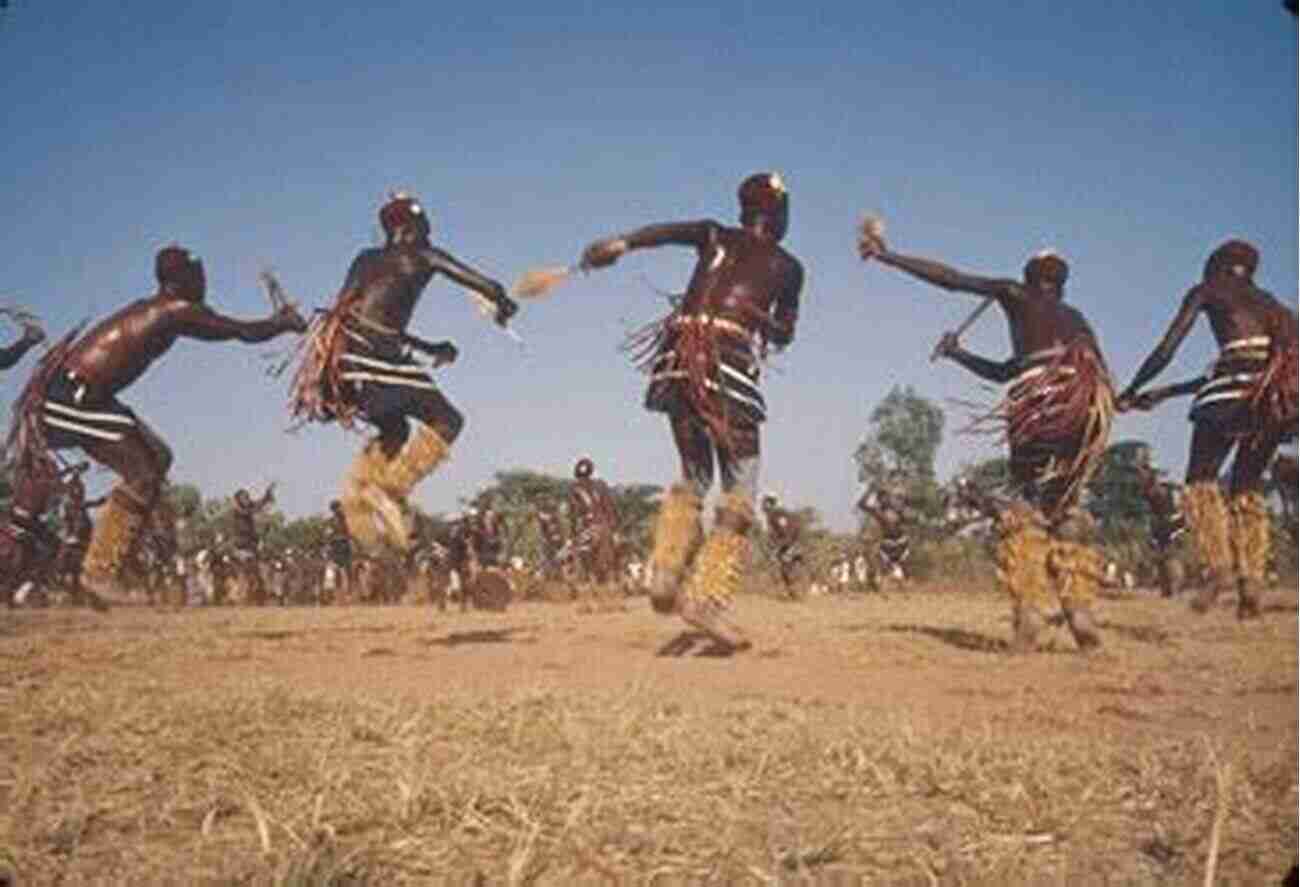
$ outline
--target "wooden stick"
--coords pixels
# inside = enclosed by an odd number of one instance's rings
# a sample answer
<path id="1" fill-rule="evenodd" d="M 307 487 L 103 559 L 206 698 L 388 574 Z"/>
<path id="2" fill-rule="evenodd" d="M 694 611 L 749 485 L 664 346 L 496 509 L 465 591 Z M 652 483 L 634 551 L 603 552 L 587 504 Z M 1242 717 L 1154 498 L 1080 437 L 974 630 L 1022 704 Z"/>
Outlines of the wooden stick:
<path id="1" fill-rule="evenodd" d="M 959 337 L 965 333 L 973 324 L 996 300 L 992 297 L 988 297 L 979 305 L 970 314 L 957 329 L 954 333 L 955 336 Z M 937 343 L 930 357 L 931 362 L 935 361 L 941 356 L 939 350 L 939 346 Z"/>

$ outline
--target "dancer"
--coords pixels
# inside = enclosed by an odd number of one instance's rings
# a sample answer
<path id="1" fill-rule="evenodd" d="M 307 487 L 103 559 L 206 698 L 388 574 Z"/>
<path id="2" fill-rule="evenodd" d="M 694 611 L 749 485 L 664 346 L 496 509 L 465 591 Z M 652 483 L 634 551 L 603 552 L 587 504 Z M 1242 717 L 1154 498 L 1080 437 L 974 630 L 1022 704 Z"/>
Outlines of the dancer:
<path id="1" fill-rule="evenodd" d="M 999 362 L 965 351 L 956 332 L 943 335 L 935 354 L 951 359 L 985 380 L 1008 384 L 1006 397 L 985 419 L 998 425 L 1009 445 L 1010 469 L 1019 497 L 999 514 L 998 575 L 1013 599 L 1013 651 L 1034 651 L 1054 589 L 1079 649 L 1095 649 L 1102 641 L 1091 609 L 1104 576 L 1103 558 L 1090 537 L 1093 524 L 1076 504 L 1107 443 L 1114 407 L 1110 377 L 1093 331 L 1079 310 L 1063 302 L 1069 265 L 1058 255 L 1047 250 L 1030 257 L 1021 280 L 973 276 L 937 262 L 889 251 L 877 224 L 864 225 L 858 244 L 861 258 L 894 267 L 942 289 L 980 296 L 1001 308 L 1009 323 L 1013 354 Z"/>

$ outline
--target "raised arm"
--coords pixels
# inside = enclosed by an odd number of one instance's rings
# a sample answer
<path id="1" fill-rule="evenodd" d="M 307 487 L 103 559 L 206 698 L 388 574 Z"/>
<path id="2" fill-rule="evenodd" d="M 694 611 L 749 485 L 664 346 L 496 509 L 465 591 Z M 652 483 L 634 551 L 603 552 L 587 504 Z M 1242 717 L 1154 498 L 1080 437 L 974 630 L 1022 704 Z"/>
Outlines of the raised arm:
<path id="1" fill-rule="evenodd" d="M 716 236 L 720 226 L 711 220 L 702 220 L 674 223 L 668 223 L 646 226 L 629 233 L 602 239 L 589 244 L 584 250 L 578 266 L 585 271 L 610 266 L 622 255 L 630 250 L 668 245 L 692 246 L 701 250 Z"/>
<path id="2" fill-rule="evenodd" d="M 1203 304 L 1202 288 L 1198 285 L 1189 291 L 1161 341 L 1143 362 L 1133 379 L 1119 396 L 1120 404 L 1131 404 L 1135 399 L 1141 387 L 1160 373 L 1168 364 L 1173 357 L 1181 343 L 1190 331 Z"/>
<path id="3" fill-rule="evenodd" d="M 445 275 L 460 285 L 476 292 L 488 299 L 497 309 L 496 322 L 503 326 L 518 310 L 515 302 L 509 298 L 503 285 L 479 272 L 441 249 L 431 246 L 424 249 L 424 254 L 436 273 Z"/>
<path id="4" fill-rule="evenodd" d="M 894 252 L 888 249 L 879 227 L 866 224 L 859 235 L 858 246 L 859 255 L 865 261 L 875 260 L 904 271 L 928 283 L 949 291 L 962 292 L 997 299 L 1003 302 L 1021 297 L 1023 291 L 1018 281 L 1004 278 L 990 278 L 967 274 L 940 262 Z"/>
<path id="5" fill-rule="evenodd" d="M 1018 296 L 1020 292 L 1019 282 L 1011 279 L 982 277 L 965 273 L 939 262 L 885 250 L 874 256 L 878 261 L 906 272 L 928 283 L 949 291 L 968 293 L 991 298 L 1008 299 Z"/>
<path id="6" fill-rule="evenodd" d="M 274 501 L 274 496 L 275 482 L 271 482 L 268 486 L 263 495 L 254 505 L 254 511 L 260 511 Z"/>

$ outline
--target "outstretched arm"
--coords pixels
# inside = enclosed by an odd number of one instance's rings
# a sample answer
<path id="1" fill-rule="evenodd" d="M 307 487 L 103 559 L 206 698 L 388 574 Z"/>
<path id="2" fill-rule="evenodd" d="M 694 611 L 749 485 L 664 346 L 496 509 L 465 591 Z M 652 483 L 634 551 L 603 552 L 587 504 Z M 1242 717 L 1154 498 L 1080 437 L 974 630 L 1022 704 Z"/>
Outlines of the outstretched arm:
<path id="1" fill-rule="evenodd" d="M 1198 286 L 1189 291 L 1161 341 L 1142 363 L 1134 378 L 1120 396 L 1119 400 L 1125 403 L 1134 401 L 1141 387 L 1160 373 L 1167 366 L 1181 343 L 1193 326 L 1197 314 L 1203 306 L 1202 288 Z"/>
<path id="2" fill-rule="evenodd" d="M 44 332 L 37 326 L 33 324 L 25 324 L 22 336 L 9 347 L 0 349 L 0 369 L 6 369 L 11 367 L 19 361 L 25 353 L 45 338 Z"/>
<path id="3" fill-rule="evenodd" d="M 717 223 L 709 220 L 658 224 L 643 227 L 627 234 L 618 235 L 593 242 L 584 249 L 579 265 L 583 271 L 610 266 L 622 255 L 630 250 L 668 245 L 694 246 L 699 249 L 707 245 L 715 236 L 719 227 Z"/>
<path id="4" fill-rule="evenodd" d="M 993 298 L 1004 299 L 1011 298 L 1019 293 L 1019 283 L 1015 280 L 982 277 L 965 273 L 939 262 L 892 252 L 886 250 L 876 256 L 878 261 L 906 272 L 926 282 L 949 291 L 962 292 Z"/>
<path id="5" fill-rule="evenodd" d="M 864 261 L 875 260 L 904 271 L 926 282 L 949 291 L 963 292 L 1003 301 L 1019 298 L 1022 291 L 1018 281 L 1004 278 L 990 278 L 967 274 L 940 262 L 890 251 L 887 247 L 879 230 L 868 227 L 860 233 L 858 244 L 859 254 Z"/>
<path id="6" fill-rule="evenodd" d="M 286 332 L 306 332 L 306 323 L 299 313 L 290 305 L 285 305 L 266 319 L 254 321 L 243 321 L 219 314 L 205 305 L 177 302 L 171 307 L 179 336 L 207 341 L 227 341 L 236 340 L 246 343 L 260 343 L 271 339 Z"/>
<path id="7" fill-rule="evenodd" d="M 503 326 L 518 310 L 516 303 L 509 298 L 503 285 L 479 272 L 441 249 L 430 246 L 423 251 L 435 272 L 445 275 L 461 286 L 478 293 L 490 301 L 497 309 L 496 322 Z"/>

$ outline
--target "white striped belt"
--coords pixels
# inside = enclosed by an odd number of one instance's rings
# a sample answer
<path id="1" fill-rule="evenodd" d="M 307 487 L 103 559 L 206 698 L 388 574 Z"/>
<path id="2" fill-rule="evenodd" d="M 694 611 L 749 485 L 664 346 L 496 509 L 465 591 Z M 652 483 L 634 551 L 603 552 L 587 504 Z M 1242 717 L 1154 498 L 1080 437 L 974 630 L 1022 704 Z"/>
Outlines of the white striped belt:
<path id="1" fill-rule="evenodd" d="M 701 325 L 712 329 L 716 329 L 740 336 L 747 337 L 751 335 L 751 331 L 738 322 L 708 314 L 699 314 L 697 315 L 684 315 L 674 318 L 671 323 L 675 326 L 682 325 Z"/>

